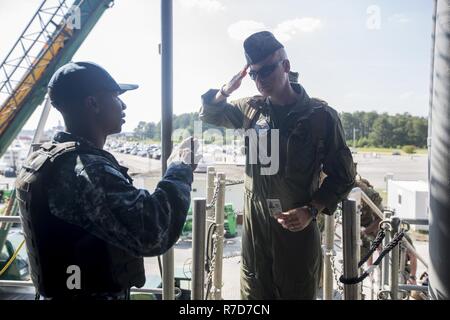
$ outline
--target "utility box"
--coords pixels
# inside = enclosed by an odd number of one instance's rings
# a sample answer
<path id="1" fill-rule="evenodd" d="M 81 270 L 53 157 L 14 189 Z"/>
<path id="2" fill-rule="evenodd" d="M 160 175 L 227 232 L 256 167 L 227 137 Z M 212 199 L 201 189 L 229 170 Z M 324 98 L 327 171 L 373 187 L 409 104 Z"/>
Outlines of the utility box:
<path id="1" fill-rule="evenodd" d="M 411 181 L 389 180 L 388 183 L 388 208 L 395 210 L 395 215 L 401 218 L 414 219 L 429 219 L 429 198 L 428 183 L 424 181 Z M 424 230 L 428 231 L 428 226 L 418 225 L 411 225 L 412 230 Z"/>

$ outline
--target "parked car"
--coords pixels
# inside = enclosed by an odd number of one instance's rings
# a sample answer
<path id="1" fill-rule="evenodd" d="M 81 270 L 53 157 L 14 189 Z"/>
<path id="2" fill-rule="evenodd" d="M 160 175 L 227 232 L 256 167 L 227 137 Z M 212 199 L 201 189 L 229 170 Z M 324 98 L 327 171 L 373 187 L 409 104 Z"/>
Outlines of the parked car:
<path id="1" fill-rule="evenodd" d="M 198 163 L 197 166 L 196 170 L 193 172 L 200 173 L 206 173 L 207 171 L 207 167 L 210 166 L 214 165 L 213 157 L 210 154 L 204 153 Z"/>
<path id="2" fill-rule="evenodd" d="M 9 167 L 5 169 L 4 174 L 5 177 L 15 177 L 17 176 L 15 171 L 14 168 L 10 167 Z"/>
<path id="3" fill-rule="evenodd" d="M 158 160 L 161 158 L 161 149 L 157 148 L 159 149 L 157 149 L 154 151 L 153 152 L 151 155 L 152 158 Z"/>

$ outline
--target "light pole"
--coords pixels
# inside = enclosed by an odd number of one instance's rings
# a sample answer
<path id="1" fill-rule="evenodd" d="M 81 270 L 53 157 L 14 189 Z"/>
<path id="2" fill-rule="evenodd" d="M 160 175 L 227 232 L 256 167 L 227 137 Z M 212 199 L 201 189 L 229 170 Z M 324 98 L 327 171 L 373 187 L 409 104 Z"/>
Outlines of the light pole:
<path id="1" fill-rule="evenodd" d="M 359 131 L 359 129 L 356 129 L 354 126 L 353 128 L 353 148 L 356 149 L 356 131 Z"/>

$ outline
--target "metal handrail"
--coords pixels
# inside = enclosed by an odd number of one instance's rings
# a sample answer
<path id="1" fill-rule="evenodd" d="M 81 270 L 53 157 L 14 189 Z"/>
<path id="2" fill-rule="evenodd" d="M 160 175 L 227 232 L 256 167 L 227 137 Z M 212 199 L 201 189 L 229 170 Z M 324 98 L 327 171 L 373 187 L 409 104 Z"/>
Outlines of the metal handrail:
<path id="1" fill-rule="evenodd" d="M 0 216 L 0 224 L 1 222 L 10 223 L 17 223 L 21 224 L 22 222 L 20 216 Z"/>
<path id="2" fill-rule="evenodd" d="M 0 287 L 34 287 L 33 281 L 29 280 L 22 281 L 14 280 L 0 280 Z M 131 288 L 130 292 L 135 293 L 153 293 L 162 294 L 162 288 Z M 177 288 L 175 288 L 179 290 L 181 289 Z"/>

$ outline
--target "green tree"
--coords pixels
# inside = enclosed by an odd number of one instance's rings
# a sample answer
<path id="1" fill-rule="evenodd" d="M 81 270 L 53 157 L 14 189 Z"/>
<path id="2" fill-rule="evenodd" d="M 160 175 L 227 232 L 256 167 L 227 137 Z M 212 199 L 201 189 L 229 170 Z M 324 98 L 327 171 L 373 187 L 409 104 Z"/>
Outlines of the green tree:
<path id="1" fill-rule="evenodd" d="M 386 113 L 377 118 L 373 125 L 373 129 L 369 136 L 369 138 L 374 146 L 385 147 L 389 147 L 394 146 L 391 139 L 393 130 L 391 123 L 389 121 L 389 117 Z"/>

